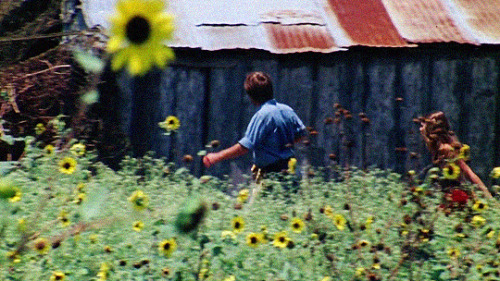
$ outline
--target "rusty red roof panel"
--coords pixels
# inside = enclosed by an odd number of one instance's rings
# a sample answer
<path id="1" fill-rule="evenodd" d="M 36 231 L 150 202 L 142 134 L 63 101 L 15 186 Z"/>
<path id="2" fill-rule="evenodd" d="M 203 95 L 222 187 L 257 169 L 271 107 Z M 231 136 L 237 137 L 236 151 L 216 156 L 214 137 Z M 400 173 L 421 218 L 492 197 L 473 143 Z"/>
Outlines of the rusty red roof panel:
<path id="1" fill-rule="evenodd" d="M 382 0 L 388 11 L 395 25 L 403 37 L 410 42 L 419 43 L 449 42 L 468 43 L 474 43 L 472 38 L 468 39 L 464 32 L 465 29 L 460 27 L 450 13 L 448 8 L 439 0 L 408 0 L 404 1 L 398 0 Z"/>
<path id="2" fill-rule="evenodd" d="M 282 53 L 293 52 L 306 52 L 310 51 L 317 52 L 330 52 L 339 50 L 332 37 L 327 30 L 326 26 L 318 25 L 300 24 L 302 25 L 285 25 L 269 23 L 264 24 L 264 25 L 271 43 L 277 51 Z"/>
<path id="3" fill-rule="evenodd" d="M 500 0 L 450 0 L 450 2 L 456 6 L 457 14 L 462 15 L 464 20 L 470 29 L 470 33 L 481 43 L 490 44 L 500 44 Z"/>
<path id="4" fill-rule="evenodd" d="M 408 46 L 407 42 L 400 36 L 389 15 L 384 6 L 380 0 L 327 0 L 331 9 L 335 14 L 340 25 L 345 31 L 352 41 L 353 45 L 378 46 Z"/>

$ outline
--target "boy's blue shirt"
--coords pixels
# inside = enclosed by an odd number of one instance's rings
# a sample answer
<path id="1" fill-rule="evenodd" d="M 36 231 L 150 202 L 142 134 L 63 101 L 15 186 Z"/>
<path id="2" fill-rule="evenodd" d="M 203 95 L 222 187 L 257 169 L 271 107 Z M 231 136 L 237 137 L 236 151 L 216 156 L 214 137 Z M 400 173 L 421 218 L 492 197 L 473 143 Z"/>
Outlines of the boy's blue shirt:
<path id="1" fill-rule="evenodd" d="M 295 139 L 305 134 L 305 127 L 303 123 L 292 108 L 284 104 L 278 103 L 274 98 L 261 105 L 257 112 L 253 116 L 248 126 L 244 136 L 239 142 L 243 146 L 248 149 L 253 151 L 254 164 L 261 168 L 280 160 L 289 158 L 294 155 L 293 149 L 286 144 L 293 144 Z"/>

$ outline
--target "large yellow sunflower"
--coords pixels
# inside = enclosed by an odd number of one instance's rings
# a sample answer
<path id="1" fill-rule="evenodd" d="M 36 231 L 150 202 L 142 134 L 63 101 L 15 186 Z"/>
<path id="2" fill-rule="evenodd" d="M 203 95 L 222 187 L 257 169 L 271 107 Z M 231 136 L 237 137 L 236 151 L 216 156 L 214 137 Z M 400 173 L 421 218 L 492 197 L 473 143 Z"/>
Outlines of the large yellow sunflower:
<path id="1" fill-rule="evenodd" d="M 59 215 L 58 218 L 58 219 L 63 227 L 66 227 L 70 225 L 71 223 L 70 219 L 68 217 L 69 214 L 68 213 L 66 210 L 62 210 Z"/>
<path id="2" fill-rule="evenodd" d="M 238 216 L 232 219 L 232 223 L 233 231 L 234 233 L 238 233 L 243 231 L 245 226 L 245 223 L 242 217 Z"/>
<path id="3" fill-rule="evenodd" d="M 245 188 L 240 190 L 237 197 L 237 201 L 241 203 L 245 203 L 248 200 L 249 196 L 249 189 Z"/>
<path id="4" fill-rule="evenodd" d="M 452 259 L 457 259 L 461 254 L 458 248 L 454 247 L 452 247 L 447 250 L 448 256 Z"/>
<path id="5" fill-rule="evenodd" d="M 84 144 L 80 143 L 76 143 L 72 145 L 70 149 L 71 153 L 76 156 L 81 156 L 85 155 L 86 151 L 86 146 Z"/>
<path id="6" fill-rule="evenodd" d="M 77 164 L 77 162 L 74 158 L 68 157 L 66 157 L 60 161 L 59 164 L 59 170 L 61 173 L 68 174 L 72 174 L 75 172 Z"/>
<path id="7" fill-rule="evenodd" d="M 481 212 L 487 209 L 488 207 L 487 203 L 484 202 L 480 200 L 477 200 L 474 204 L 472 208 L 476 211 Z"/>
<path id="8" fill-rule="evenodd" d="M 263 240 L 262 234 L 253 233 L 249 233 L 246 238 L 246 243 L 251 247 L 256 248 Z"/>
<path id="9" fill-rule="evenodd" d="M 49 243 L 47 239 L 43 238 L 39 238 L 34 241 L 33 249 L 37 251 L 40 254 L 44 254 L 48 253 L 49 249 Z"/>
<path id="10" fill-rule="evenodd" d="M 288 173 L 291 174 L 295 174 L 296 170 L 297 160 L 296 158 L 290 158 L 288 162 Z"/>
<path id="11" fill-rule="evenodd" d="M 158 247 L 159 252 L 166 256 L 171 256 L 172 253 L 176 250 L 177 246 L 177 244 L 174 238 L 170 238 L 172 239 L 165 240 L 160 243 Z"/>
<path id="12" fill-rule="evenodd" d="M 496 179 L 500 178 L 500 167 L 496 167 L 492 169 L 490 176 L 495 179 Z"/>
<path id="13" fill-rule="evenodd" d="M 54 271 L 51 276 L 50 279 L 50 281 L 58 281 L 56 280 L 64 281 L 66 276 L 64 272 L 60 271 Z"/>
<path id="14" fill-rule="evenodd" d="M 273 245 L 274 246 L 278 248 L 283 248 L 287 247 L 290 240 L 290 239 L 285 231 L 283 231 L 275 234 L 274 238 Z"/>
<path id="15" fill-rule="evenodd" d="M 290 225 L 292 229 L 293 232 L 300 233 L 304 230 L 305 226 L 305 224 L 301 219 L 296 217 L 297 218 L 293 218 Z"/>
<path id="16" fill-rule="evenodd" d="M 137 232 L 141 232 L 144 227 L 144 223 L 141 221 L 135 221 L 133 224 L 133 230 Z"/>
<path id="17" fill-rule="evenodd" d="M 464 145 L 460 148 L 459 155 L 459 159 L 462 159 L 466 161 L 470 160 L 470 146 L 466 144 L 462 144 Z"/>
<path id="18" fill-rule="evenodd" d="M 153 66 L 165 67 L 168 61 L 174 59 L 174 54 L 172 50 L 164 45 L 164 41 L 172 37 L 173 29 L 173 16 L 164 12 L 165 4 L 163 0 L 118 0 L 116 7 L 117 12 L 110 20 L 111 26 L 110 30 L 111 36 L 107 45 L 107 51 L 113 55 L 111 66 L 114 71 L 118 70 L 127 65 L 129 73 L 133 75 L 142 75 L 149 71 Z"/>
<path id="19" fill-rule="evenodd" d="M 443 175 L 446 179 L 454 180 L 458 178 L 460 174 L 460 168 L 457 164 L 453 163 L 449 163 L 442 169 Z"/>
<path id="20" fill-rule="evenodd" d="M 340 214 L 334 214 L 332 218 L 334 224 L 338 230 L 343 231 L 347 222 L 345 218 Z"/>
<path id="21" fill-rule="evenodd" d="M 129 202 L 131 202 L 133 206 L 136 210 L 140 211 L 146 208 L 149 204 L 149 199 L 147 195 L 141 190 L 136 190 L 136 191 L 132 193 L 132 195 L 128 198 Z"/>
<path id="22" fill-rule="evenodd" d="M 176 131 L 180 126 L 180 120 L 175 116 L 171 116 L 168 116 L 164 121 L 159 123 L 159 126 L 169 132 L 174 131 Z"/>

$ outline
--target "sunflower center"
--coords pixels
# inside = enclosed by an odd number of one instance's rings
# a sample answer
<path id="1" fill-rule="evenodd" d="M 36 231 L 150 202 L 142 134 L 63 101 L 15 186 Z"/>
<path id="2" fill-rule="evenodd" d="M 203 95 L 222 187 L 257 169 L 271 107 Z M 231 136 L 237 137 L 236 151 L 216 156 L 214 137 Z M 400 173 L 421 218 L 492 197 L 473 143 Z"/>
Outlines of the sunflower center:
<path id="1" fill-rule="evenodd" d="M 69 163 L 64 163 L 63 166 L 63 168 L 67 170 L 71 168 L 71 164 Z"/>
<path id="2" fill-rule="evenodd" d="M 38 250 L 42 250 L 46 247 L 46 243 L 42 241 L 40 242 L 38 242 L 35 246 L 36 249 Z"/>
<path id="3" fill-rule="evenodd" d="M 136 206 L 142 206 L 144 205 L 144 201 L 143 198 L 136 198 L 135 202 Z"/>
<path id="4" fill-rule="evenodd" d="M 166 243 L 163 248 L 165 249 L 163 250 L 169 250 L 171 245 L 169 244 L 171 243 Z"/>
<path id="5" fill-rule="evenodd" d="M 239 229 L 241 225 L 240 224 L 239 222 L 235 222 L 234 227 L 235 229 Z"/>
<path id="6" fill-rule="evenodd" d="M 151 30 L 150 24 L 147 19 L 141 16 L 135 16 L 127 23 L 126 28 L 126 36 L 129 41 L 135 44 L 141 44 L 148 40 L 149 36 L 150 36 Z"/>
<path id="7" fill-rule="evenodd" d="M 300 227 L 301 226 L 297 223 L 294 223 L 293 226 L 294 229 L 299 229 Z"/>
<path id="8" fill-rule="evenodd" d="M 279 242 L 284 243 L 285 241 L 285 237 L 279 237 L 278 241 L 279 239 Z"/>
<path id="9" fill-rule="evenodd" d="M 250 240 L 251 244 L 256 244 L 258 242 L 256 237 L 251 237 Z"/>

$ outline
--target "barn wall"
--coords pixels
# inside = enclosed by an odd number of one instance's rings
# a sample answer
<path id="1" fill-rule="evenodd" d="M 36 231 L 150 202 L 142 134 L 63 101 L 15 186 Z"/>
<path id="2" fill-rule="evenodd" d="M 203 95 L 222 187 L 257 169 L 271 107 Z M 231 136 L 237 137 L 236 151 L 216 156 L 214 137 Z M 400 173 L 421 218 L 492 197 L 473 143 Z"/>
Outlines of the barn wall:
<path id="1" fill-rule="evenodd" d="M 249 156 L 224 163 L 205 171 L 197 154 L 211 140 L 219 139 L 222 148 L 229 147 L 241 138 L 252 115 L 256 110 L 245 95 L 242 86 L 246 73 L 256 70 L 268 72 L 274 81 L 276 99 L 291 106 L 306 124 L 319 132 L 318 136 L 311 138 L 311 146 L 298 146 L 298 155 L 301 161 L 306 160 L 316 166 L 329 165 L 329 153 L 335 153 L 340 163 L 364 167 L 375 166 L 400 172 L 410 169 L 420 170 L 431 162 L 413 118 L 438 110 L 444 111 L 460 140 L 471 146 L 473 158 L 470 166 L 485 177 L 494 165 L 500 165 L 499 154 L 499 83 L 500 50 L 496 48 L 472 48 L 435 46 L 430 48 L 381 49 L 363 48 L 325 55 L 315 54 L 274 55 L 256 51 L 233 51 L 205 52 L 190 50 L 177 50 L 177 61 L 167 69 L 146 78 L 123 80 L 121 85 L 129 104 L 133 96 L 140 96 L 156 104 L 152 107 L 141 105 L 139 109 L 151 115 L 146 119 L 134 120 L 133 105 L 123 106 L 124 116 L 132 116 L 123 127 L 131 128 L 130 124 L 142 124 L 147 121 L 155 126 L 134 131 L 135 143 L 148 145 L 157 155 L 179 163 L 184 154 L 195 155 L 195 162 L 188 165 L 197 174 L 209 173 L 220 176 L 230 173 L 231 163 L 246 172 L 252 163 Z M 163 120 L 168 115 L 176 115 L 181 121 L 182 125 L 178 133 L 172 136 L 164 136 L 155 124 Z M 353 114 L 353 118 L 340 124 L 325 124 L 323 119 L 334 116 L 334 103 L 339 103 Z M 372 122 L 368 127 L 363 126 L 358 115 L 365 112 Z M 410 152 L 416 152 L 420 157 L 411 159 Z M 351 143 L 352 147 L 347 150 L 346 143 Z"/>

